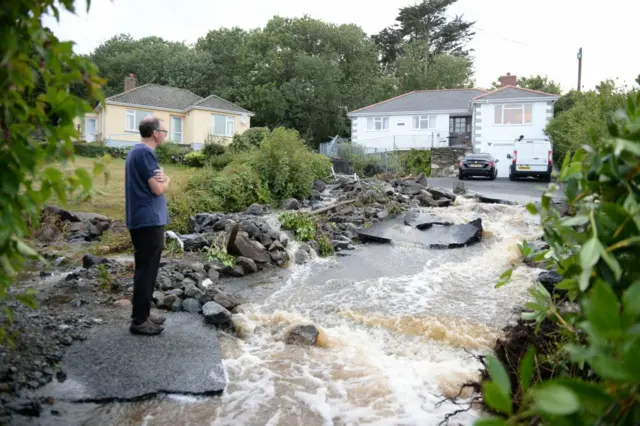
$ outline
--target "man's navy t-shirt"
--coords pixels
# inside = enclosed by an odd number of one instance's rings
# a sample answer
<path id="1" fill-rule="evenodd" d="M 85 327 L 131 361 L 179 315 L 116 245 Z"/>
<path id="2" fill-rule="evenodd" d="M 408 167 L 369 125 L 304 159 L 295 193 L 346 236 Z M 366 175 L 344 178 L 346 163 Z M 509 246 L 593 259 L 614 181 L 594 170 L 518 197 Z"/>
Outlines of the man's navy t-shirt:
<path id="1" fill-rule="evenodd" d="M 126 208 L 126 224 L 129 229 L 135 229 L 145 227 L 168 225 L 169 221 L 167 202 L 164 194 L 157 196 L 151 190 L 148 180 L 154 175 L 154 171 L 160 168 L 154 150 L 141 143 L 134 146 L 127 155 L 126 162 L 125 186 Z"/>

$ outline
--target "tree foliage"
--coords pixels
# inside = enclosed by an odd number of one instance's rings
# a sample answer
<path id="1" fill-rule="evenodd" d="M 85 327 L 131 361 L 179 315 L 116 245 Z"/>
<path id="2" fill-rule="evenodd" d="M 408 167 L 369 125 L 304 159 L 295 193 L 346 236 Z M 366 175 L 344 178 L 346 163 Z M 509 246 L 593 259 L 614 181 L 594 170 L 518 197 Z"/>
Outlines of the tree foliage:
<path id="1" fill-rule="evenodd" d="M 608 134 L 607 123 L 607 118 L 614 112 L 625 105 L 626 95 L 622 89 L 616 88 L 613 81 L 604 81 L 594 90 L 586 92 L 580 92 L 572 91 L 561 97 L 556 104 L 556 114 L 546 127 L 545 132 L 552 140 L 554 148 L 554 160 L 559 163 L 568 152 L 575 151 L 585 144 L 593 144 Z"/>
<path id="2" fill-rule="evenodd" d="M 504 367 L 494 357 L 488 360 L 487 365 L 491 380 L 484 384 L 484 402 L 502 416 L 478 420 L 477 425 L 516 425 L 543 424 L 576 425 L 636 425 L 640 420 L 640 368 L 637 362 L 640 344 L 640 257 L 640 93 L 628 94 L 626 109 L 620 109 L 606 118 L 606 135 L 566 155 L 558 180 L 563 186 L 571 216 L 563 218 L 551 202 L 552 188 L 542 196 L 539 212 L 546 242 L 550 248 L 537 256 L 539 260 L 548 259 L 564 279 L 554 288 L 568 292 L 569 301 L 575 304 L 573 309 L 561 309 L 560 303 L 541 285 L 532 290 L 533 301 L 528 303 L 522 318 L 540 323 L 554 321 L 563 332 L 567 343 L 558 348 L 558 359 L 565 359 L 577 369 L 559 368 L 560 374 L 549 380 L 539 381 L 538 360 L 533 348 L 520 361 L 518 379 L 520 389 L 514 388 Z M 523 392 L 523 401 L 516 411 L 511 403 L 513 392 Z M 529 205 L 530 212 L 537 212 L 539 208 Z M 573 374 L 561 373 L 578 370 Z"/>
<path id="3" fill-rule="evenodd" d="M 275 128 L 282 126 L 296 129 L 309 144 L 314 146 L 336 135 L 348 136 L 351 127 L 346 112 L 416 89 L 467 87 L 472 83 L 472 61 L 466 44 L 472 38 L 471 23 L 458 18 L 447 18 L 444 11 L 456 0 L 431 0 L 421 5 L 401 9 L 397 18 L 398 24 L 371 38 L 357 25 L 334 25 L 310 17 L 290 18 L 275 16 L 261 29 L 224 28 L 210 31 L 191 46 L 154 37 L 147 37 L 136 40 L 125 34 L 116 36 L 105 42 L 89 55 L 108 82 L 104 90 L 108 96 L 123 92 L 124 76 L 135 74 L 138 84 L 153 83 L 185 88 L 201 96 L 215 94 L 238 104 L 256 113 L 252 126 Z M 425 78 L 424 35 L 419 28 L 424 19 L 430 24 L 429 72 Z M 388 32 L 390 45 L 385 45 L 384 36 Z"/>
<path id="4" fill-rule="evenodd" d="M 38 254 L 24 240 L 38 224 L 43 206 L 54 193 L 63 202 L 78 188 L 84 194 L 90 193 L 92 186 L 91 172 L 81 168 L 68 175 L 62 174 L 55 162 L 72 160 L 74 151 L 72 140 L 76 132 L 73 119 L 91 110 L 91 102 L 102 98 L 102 80 L 98 78 L 96 67 L 86 59 L 73 54 L 72 43 L 60 42 L 42 23 L 42 16 L 49 13 L 58 16 L 60 7 L 74 12 L 73 1 L 42 0 L 37 2 L 25 0 L 5 0 L 0 11 L 0 104 L 0 216 L 0 300 L 6 300 L 9 288 L 17 273 L 24 268 L 26 258 L 39 258 Z M 5 321 L 13 318 L 8 304 L 0 303 L 5 312 Z M 74 88 L 82 87 L 86 100 L 72 94 Z M 33 299 L 19 293 L 18 298 L 27 303 L 34 303 Z M 96 175 L 102 171 L 103 165 L 97 164 L 93 171 Z M 0 331 L 0 341 L 6 337 L 4 326 Z"/>

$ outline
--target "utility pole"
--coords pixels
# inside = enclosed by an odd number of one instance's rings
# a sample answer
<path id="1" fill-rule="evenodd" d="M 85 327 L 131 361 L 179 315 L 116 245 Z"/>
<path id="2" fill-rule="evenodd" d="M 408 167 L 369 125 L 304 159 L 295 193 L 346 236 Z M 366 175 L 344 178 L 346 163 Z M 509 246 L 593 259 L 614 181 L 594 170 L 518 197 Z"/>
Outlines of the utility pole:
<path id="1" fill-rule="evenodd" d="M 577 53 L 578 65 L 578 84 L 577 91 L 581 93 L 581 83 L 582 63 L 582 48 L 579 48 L 578 55 Z"/>

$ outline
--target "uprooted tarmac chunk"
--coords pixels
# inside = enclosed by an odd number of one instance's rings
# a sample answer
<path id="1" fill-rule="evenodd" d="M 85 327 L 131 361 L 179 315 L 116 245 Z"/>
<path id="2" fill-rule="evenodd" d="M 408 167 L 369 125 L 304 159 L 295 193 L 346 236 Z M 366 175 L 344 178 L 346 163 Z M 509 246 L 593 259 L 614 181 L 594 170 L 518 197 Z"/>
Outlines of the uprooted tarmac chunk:
<path id="1" fill-rule="evenodd" d="M 474 244 L 482 240 L 482 220 L 480 218 L 465 224 L 442 224 L 435 222 L 415 222 L 418 224 L 424 226 L 424 230 L 406 224 L 404 219 L 396 219 L 375 224 L 369 228 L 357 231 L 361 240 L 382 243 L 411 243 L 425 246 L 432 249 L 459 248 Z"/>

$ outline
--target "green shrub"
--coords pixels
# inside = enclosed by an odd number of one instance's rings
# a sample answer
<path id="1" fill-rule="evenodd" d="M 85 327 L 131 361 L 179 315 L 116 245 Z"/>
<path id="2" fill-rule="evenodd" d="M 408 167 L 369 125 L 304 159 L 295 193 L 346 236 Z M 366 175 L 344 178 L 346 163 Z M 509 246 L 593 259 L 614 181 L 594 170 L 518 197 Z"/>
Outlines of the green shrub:
<path id="1" fill-rule="evenodd" d="M 170 164 L 170 163 L 183 164 L 185 155 L 192 151 L 192 148 L 188 145 L 181 145 L 176 143 L 170 142 L 165 142 L 158 146 L 155 151 L 156 156 L 158 159 L 159 163 Z"/>
<path id="2" fill-rule="evenodd" d="M 93 158 L 100 158 L 107 154 L 114 158 L 125 158 L 131 148 L 129 147 L 109 147 L 99 142 L 74 142 L 74 153 L 79 156 Z"/>
<path id="3" fill-rule="evenodd" d="M 310 241 L 314 239 L 316 235 L 316 225 L 313 219 L 309 216 L 305 214 L 297 212 L 285 212 L 280 214 L 279 220 L 283 229 L 293 231 L 297 241 Z"/>
<path id="4" fill-rule="evenodd" d="M 297 131 L 283 128 L 276 129 L 265 138 L 261 144 L 259 149 L 251 151 L 248 161 L 249 165 L 257 174 L 272 195 L 275 201 L 281 201 L 288 198 L 306 199 L 311 195 L 313 180 L 329 177 L 331 164 L 329 160 L 319 154 L 313 153 L 300 138 Z"/>
<path id="5" fill-rule="evenodd" d="M 226 152 L 223 154 L 206 158 L 205 163 L 205 167 L 210 168 L 214 170 L 222 170 L 234 160 L 234 155 L 230 152 Z"/>
<path id="6" fill-rule="evenodd" d="M 199 151 L 192 151 L 185 155 L 184 160 L 184 164 L 190 167 L 204 167 L 206 158 L 205 154 Z"/>
<path id="7" fill-rule="evenodd" d="M 229 148 L 234 152 L 240 152 L 247 151 L 253 148 L 257 148 L 260 144 L 270 133 L 269 129 L 265 127 L 258 127 L 254 128 L 250 128 L 241 134 L 235 134 Z"/>
<path id="8" fill-rule="evenodd" d="M 403 173 L 416 174 L 423 173 L 429 177 L 431 170 L 431 150 L 424 150 L 410 149 L 412 150 L 393 153 L 398 157 Z"/>
<path id="9" fill-rule="evenodd" d="M 202 150 L 202 153 L 208 158 L 219 156 L 226 153 L 227 149 L 223 144 L 217 143 L 213 142 L 215 143 L 209 143 L 205 144 Z"/>
<path id="10" fill-rule="evenodd" d="M 535 261 L 547 259 L 563 278 L 550 292 L 540 284 L 530 290 L 532 297 L 521 318 L 536 325 L 537 330 L 550 323 L 555 325 L 556 336 L 540 336 L 539 341 L 545 342 L 554 338 L 556 353 L 540 354 L 539 348 L 532 347 L 517 360 L 502 360 L 509 370 L 496 358 L 489 357 L 486 364 L 491 380 L 483 384 L 484 403 L 501 416 L 477 421 L 479 425 L 516 425 L 543 424 L 576 425 L 636 425 L 640 420 L 640 372 L 638 361 L 640 350 L 640 171 L 640 92 L 628 97 L 626 110 L 618 111 L 607 119 L 607 136 L 586 145 L 573 155 L 566 155 L 557 180 L 563 189 L 571 215 L 564 218 L 552 202 L 552 190 L 543 194 L 539 208 L 532 204 L 527 207 L 531 213 L 539 213 L 546 241 L 550 248 L 536 256 Z M 557 290 L 566 291 L 568 300 L 575 303 L 570 310 L 564 309 Z M 505 284 L 511 275 L 510 269 L 502 275 L 497 287 Z M 550 372 L 542 366 L 551 362 L 555 368 Z"/>

